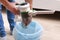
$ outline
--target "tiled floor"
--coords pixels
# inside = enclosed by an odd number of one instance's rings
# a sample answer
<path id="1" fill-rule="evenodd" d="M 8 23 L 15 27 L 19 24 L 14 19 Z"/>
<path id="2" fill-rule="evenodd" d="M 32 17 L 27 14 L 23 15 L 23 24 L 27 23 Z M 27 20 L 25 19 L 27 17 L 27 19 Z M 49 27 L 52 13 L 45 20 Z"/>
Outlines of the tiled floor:
<path id="1" fill-rule="evenodd" d="M 59 20 L 57 19 L 53 19 L 45 17 L 44 17 L 38 16 L 40 17 L 35 17 L 32 19 L 37 21 L 38 19 L 38 22 L 42 25 L 44 30 L 43 31 L 43 35 L 41 36 L 41 40 L 60 40 L 60 18 Z M 7 40 L 14 40 L 13 36 L 8 33 L 10 33 L 9 26 L 7 19 L 7 18 L 6 14 L 1 14 L 3 15 L 4 23 L 7 34 Z M 57 16 L 57 18 L 58 18 L 58 17 Z"/>

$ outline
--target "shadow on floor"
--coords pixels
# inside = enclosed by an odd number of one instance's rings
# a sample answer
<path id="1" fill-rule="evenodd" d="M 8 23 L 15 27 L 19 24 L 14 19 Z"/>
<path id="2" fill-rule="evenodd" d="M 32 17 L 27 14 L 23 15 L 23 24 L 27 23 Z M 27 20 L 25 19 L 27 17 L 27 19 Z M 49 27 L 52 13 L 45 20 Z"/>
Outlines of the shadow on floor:
<path id="1" fill-rule="evenodd" d="M 59 20 L 60 22 L 60 12 L 57 11 L 53 14 L 40 14 L 39 16 L 39 14 L 34 17 L 38 18 L 43 18 L 55 20 Z"/>

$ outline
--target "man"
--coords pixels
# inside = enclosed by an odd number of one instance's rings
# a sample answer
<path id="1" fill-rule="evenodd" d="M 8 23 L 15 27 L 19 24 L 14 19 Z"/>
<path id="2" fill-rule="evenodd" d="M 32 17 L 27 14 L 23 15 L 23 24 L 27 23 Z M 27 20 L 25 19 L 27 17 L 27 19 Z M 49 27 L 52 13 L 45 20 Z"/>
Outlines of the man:
<path id="1" fill-rule="evenodd" d="M 14 18 L 15 18 L 15 15 L 11 12 L 9 10 L 7 10 L 7 17 L 8 17 L 8 21 L 10 25 L 10 31 L 11 31 L 11 33 L 10 34 L 12 35 L 12 32 L 15 25 Z M 32 1 L 30 0 L 27 1 L 27 0 L 25 0 L 26 2 L 30 2 L 31 6 L 30 6 L 32 10 L 32 7 L 31 7 L 32 6 Z M 11 2 L 11 3 L 15 3 L 15 0 L 8 0 L 9 2 Z M 31 2 L 30 1 L 31 1 Z M 17 3 L 16 3 L 17 4 Z"/>
<path id="2" fill-rule="evenodd" d="M 5 9 L 7 9 L 16 15 L 20 13 L 19 12 L 18 8 L 15 7 L 15 3 L 10 2 L 7 0 L 0 0 L 0 40 L 6 40 L 6 33 L 4 27 L 4 25 L 2 17 L 1 12 L 2 9 L 1 4 L 7 8 Z M 25 0 L 25 1 L 30 3 L 31 5 L 31 1 L 29 0 Z M 11 15 L 10 13 L 9 15 Z M 11 17 L 10 16 L 10 18 L 11 18 Z M 12 28 L 12 30 L 13 30 L 13 29 Z"/>
<path id="3" fill-rule="evenodd" d="M 11 33 L 10 34 L 12 35 L 12 32 L 15 25 L 14 18 L 15 18 L 15 15 L 11 12 L 9 10 L 7 10 L 7 17 L 8 17 L 8 21 L 10 25 L 10 31 L 11 31 Z M 27 0 L 25 0 L 26 2 L 30 2 L 31 6 L 30 6 L 32 10 L 32 1 L 30 0 L 27 1 Z M 8 0 L 9 2 L 11 2 L 11 3 L 15 3 L 15 0 Z M 31 2 L 30 1 L 31 1 Z M 16 3 L 17 4 L 17 3 Z"/>
<path id="4" fill-rule="evenodd" d="M 7 11 L 6 9 L 8 21 L 10 25 L 10 32 L 11 30 L 10 34 L 12 35 L 12 32 L 15 25 L 14 19 L 15 17 L 15 15 L 7 9 Z M 14 3 L 16 1 L 14 0 L 8 0 L 9 2 Z"/>

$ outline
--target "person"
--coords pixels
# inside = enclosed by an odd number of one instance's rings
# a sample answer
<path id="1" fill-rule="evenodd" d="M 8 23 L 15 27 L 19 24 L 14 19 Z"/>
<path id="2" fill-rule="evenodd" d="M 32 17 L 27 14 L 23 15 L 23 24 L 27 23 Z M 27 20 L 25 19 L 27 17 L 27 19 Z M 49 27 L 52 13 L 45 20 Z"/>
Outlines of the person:
<path id="1" fill-rule="evenodd" d="M 7 9 L 7 11 L 6 9 L 8 21 L 10 25 L 10 29 L 11 33 L 10 33 L 12 36 L 12 32 L 15 25 L 14 19 L 15 17 L 15 15 Z M 14 0 L 7 0 L 10 2 L 14 3 L 16 1 Z M 31 5 L 32 7 L 32 2 L 29 4 L 31 4 L 30 8 L 32 9 Z M 28 1 L 26 0 L 24 1 L 28 2 L 29 0 Z M 17 3 L 16 2 L 16 4 L 17 4 Z"/>
<path id="2" fill-rule="evenodd" d="M 2 4 L 4 6 L 9 10 L 15 14 L 18 14 L 18 9 L 11 5 L 11 4 L 15 5 L 12 3 L 11 3 L 7 0 L 0 0 L 0 40 L 6 40 L 6 34 L 4 26 L 4 23 L 2 17 Z"/>
<path id="3" fill-rule="evenodd" d="M 1 6 L 2 4 L 5 8 L 6 6 L 6 10 L 7 9 L 16 15 L 20 13 L 19 12 L 18 8 L 15 7 L 15 3 L 10 2 L 7 0 L 0 0 L 0 36 L 0 40 L 6 40 L 6 34 L 4 26 L 4 23 L 2 17 L 2 6 Z M 31 5 L 31 1 L 29 0 L 25 0 L 25 1 L 30 3 Z M 8 14 L 6 15 L 12 15 L 10 14 L 9 14 L 8 10 L 7 12 Z M 11 19 L 11 16 L 10 17 Z M 14 18 L 14 17 L 13 16 L 13 18 Z M 9 18 L 8 19 L 9 21 Z M 12 21 L 11 20 L 11 22 L 12 22 Z M 13 24 L 12 23 L 12 25 L 13 25 Z"/>
<path id="4" fill-rule="evenodd" d="M 12 32 L 15 25 L 14 19 L 15 17 L 15 15 L 7 9 L 6 10 L 7 16 L 10 27 L 10 33 L 12 36 Z M 10 2 L 14 3 L 16 1 L 14 0 L 7 0 Z"/>

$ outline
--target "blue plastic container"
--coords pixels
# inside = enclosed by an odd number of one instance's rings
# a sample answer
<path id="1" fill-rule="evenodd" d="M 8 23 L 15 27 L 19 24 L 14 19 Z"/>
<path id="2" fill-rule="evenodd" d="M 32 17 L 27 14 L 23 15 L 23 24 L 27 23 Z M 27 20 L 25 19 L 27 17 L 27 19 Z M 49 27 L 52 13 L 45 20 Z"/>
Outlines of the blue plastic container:
<path id="1" fill-rule="evenodd" d="M 40 37 L 42 33 L 43 28 L 42 27 L 39 23 L 35 22 L 32 21 L 28 26 L 29 27 L 31 28 L 28 28 L 24 29 L 21 25 L 23 23 L 19 22 L 17 23 L 16 26 L 13 31 L 13 35 L 15 39 L 16 40 L 40 40 Z M 32 27 L 30 27 L 30 26 L 31 26 Z M 26 30 L 27 30 L 27 31 L 26 32 Z"/>

